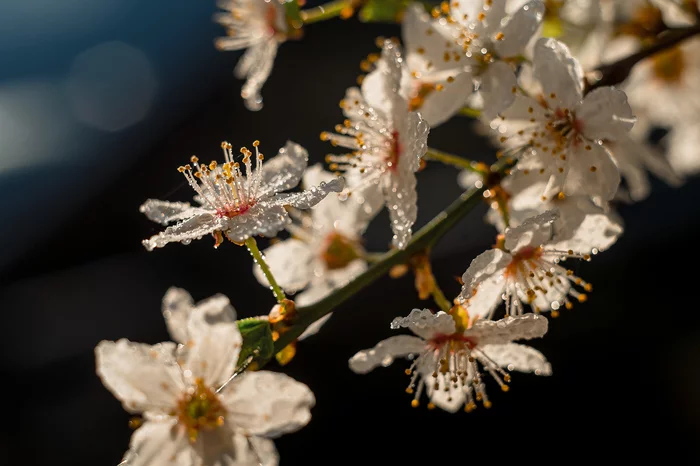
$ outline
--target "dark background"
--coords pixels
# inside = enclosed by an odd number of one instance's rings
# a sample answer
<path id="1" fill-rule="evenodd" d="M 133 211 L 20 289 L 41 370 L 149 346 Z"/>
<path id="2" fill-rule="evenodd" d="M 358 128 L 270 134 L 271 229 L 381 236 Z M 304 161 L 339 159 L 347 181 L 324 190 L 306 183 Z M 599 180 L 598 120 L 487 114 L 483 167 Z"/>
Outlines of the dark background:
<path id="1" fill-rule="evenodd" d="M 147 197 L 188 201 L 192 192 L 175 169 L 194 152 L 204 159 L 219 158 L 222 139 L 242 146 L 260 138 L 263 151 L 271 156 L 289 137 L 309 149 L 313 161 L 320 161 L 331 148 L 317 136 L 343 119 L 337 104 L 358 73 L 358 62 L 374 49 L 374 36 L 399 34 L 398 26 L 335 21 L 309 26 L 305 39 L 282 46 L 272 75 L 264 89 L 265 108 L 259 113 L 246 112 L 238 95 L 241 84 L 230 75 L 238 54 L 215 52 L 211 42 L 222 30 L 211 22 L 214 1 L 65 0 L 5 0 L 0 8 L 0 200 L 4 217 L 0 231 L 0 294 L 3 398 L 0 445 L 0 464 L 117 465 L 129 442 L 128 415 L 94 375 L 93 348 L 99 340 L 122 338 L 151 343 L 169 339 L 160 312 L 160 299 L 170 285 L 187 288 L 197 300 L 225 292 L 242 317 L 268 313 L 274 299 L 252 278 L 249 253 L 229 243 L 214 251 L 210 238 L 147 253 L 139 242 L 160 229 L 138 213 L 138 207 Z M 514 373 L 511 392 L 504 394 L 494 382 L 487 385 L 494 408 L 455 414 L 411 408 L 402 362 L 361 377 L 347 370 L 348 357 L 390 335 L 389 320 L 420 306 L 410 278 L 384 279 L 340 307 L 320 334 L 301 344 L 296 358 L 284 371 L 310 386 L 318 398 L 310 425 L 277 441 L 283 464 L 410 464 L 534 460 L 549 461 L 665 458 L 698 460 L 700 425 L 700 319 L 697 296 L 697 239 L 700 232 L 700 181 L 691 180 L 678 190 L 657 183 L 650 200 L 621 208 L 627 232 L 613 248 L 577 270 L 595 286 L 590 301 L 551 320 L 548 336 L 532 344 L 545 353 L 555 369 L 550 378 Z M 460 289 L 454 277 L 461 275 L 473 257 L 492 244 L 494 231 L 482 222 L 483 205 L 443 239 L 435 253 L 434 270 L 447 293 L 454 295 Z M 431 165 L 419 175 L 419 227 L 459 194 L 455 169 Z M 490 159 L 494 150 L 471 130 L 472 122 L 458 118 L 431 132 L 430 145 L 475 159 Z M 385 213 L 372 224 L 367 241 L 368 250 L 385 250 L 390 238 Z M 95 54 L 83 52 L 108 41 Z"/>

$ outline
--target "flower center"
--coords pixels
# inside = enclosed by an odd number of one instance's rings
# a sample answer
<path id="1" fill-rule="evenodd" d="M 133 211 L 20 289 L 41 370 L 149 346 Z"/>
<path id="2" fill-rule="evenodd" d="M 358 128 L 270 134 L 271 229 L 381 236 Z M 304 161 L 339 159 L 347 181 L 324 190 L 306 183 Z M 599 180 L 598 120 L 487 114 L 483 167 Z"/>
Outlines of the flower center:
<path id="1" fill-rule="evenodd" d="M 191 442 L 196 442 L 200 430 L 210 431 L 222 426 L 224 423 L 226 411 L 218 397 L 210 388 L 205 385 L 202 379 L 197 379 L 195 386 L 190 388 L 178 402 L 176 413 L 179 423 L 187 429 L 188 435 Z"/>
<path id="2" fill-rule="evenodd" d="M 634 13 L 630 21 L 621 25 L 618 29 L 618 34 L 633 36 L 642 39 L 649 39 L 654 38 L 665 29 L 662 14 L 660 10 L 651 4 L 648 4 L 637 9 Z"/>
<path id="3" fill-rule="evenodd" d="M 286 32 L 279 28 L 277 24 L 278 12 L 277 7 L 270 1 L 265 11 L 265 22 L 267 26 L 269 35 L 271 36 L 275 36 L 279 35 L 284 36 Z M 273 0 L 272 1 L 277 1 Z"/>
<path id="4" fill-rule="evenodd" d="M 447 350 L 451 353 L 459 352 L 465 349 L 465 347 L 470 350 L 474 348 L 477 344 L 477 340 L 472 337 L 465 337 L 463 333 L 457 332 L 452 334 L 437 334 L 428 342 L 434 349 L 438 349 L 445 345 L 449 345 Z M 441 366 L 441 371 L 446 373 L 447 368 Z"/>
<path id="5" fill-rule="evenodd" d="M 243 156 L 243 166 L 238 162 L 234 162 L 231 144 L 226 142 L 222 143 L 226 163 L 220 164 L 213 160 L 209 165 L 200 162 L 195 155 L 191 159 L 194 168 L 188 164 L 177 168 L 179 172 L 183 173 L 191 187 L 195 190 L 201 199 L 203 204 L 215 211 L 218 217 L 232 218 L 243 214 L 256 204 L 258 192 L 262 183 L 262 164 L 264 157 L 258 150 L 259 141 L 254 141 L 255 154 L 244 147 L 240 151 Z M 253 156 L 256 160 L 254 169 L 252 161 Z"/>
<path id="6" fill-rule="evenodd" d="M 399 158 L 403 149 L 400 143 L 399 135 L 398 131 L 394 130 L 391 134 L 390 149 L 386 160 L 388 168 L 392 171 L 396 171 L 398 167 L 399 162 Z"/>
<path id="7" fill-rule="evenodd" d="M 354 260 L 361 257 L 357 250 L 357 246 L 355 242 L 341 234 L 337 232 L 333 232 L 326 238 L 323 251 L 321 256 L 326 265 L 329 270 L 343 269 Z"/>
<path id="8" fill-rule="evenodd" d="M 662 82 L 669 84 L 678 84 L 682 79 L 686 65 L 686 60 L 683 51 L 679 46 L 670 49 L 657 54 L 652 57 L 654 74 L 656 78 Z"/>
<path id="9" fill-rule="evenodd" d="M 421 109 L 426 99 L 432 92 L 436 90 L 436 84 L 421 82 L 419 81 L 415 87 L 412 96 L 409 101 L 409 111 L 415 111 Z"/>
<path id="10" fill-rule="evenodd" d="M 541 247 L 533 248 L 535 247 L 525 247 L 512 256 L 514 257 L 508 266 L 507 266 L 505 274 L 507 276 L 512 276 L 518 273 L 518 270 L 520 266 L 524 261 L 535 260 L 539 259 L 543 254 L 543 248 Z"/>

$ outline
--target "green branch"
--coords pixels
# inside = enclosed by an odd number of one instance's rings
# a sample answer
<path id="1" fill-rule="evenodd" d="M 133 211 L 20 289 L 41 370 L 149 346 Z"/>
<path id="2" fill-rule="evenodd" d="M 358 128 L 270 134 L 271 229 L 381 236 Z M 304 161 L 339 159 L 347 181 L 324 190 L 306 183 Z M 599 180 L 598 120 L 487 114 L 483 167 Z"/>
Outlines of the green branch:
<path id="1" fill-rule="evenodd" d="M 275 343 L 275 352 L 279 352 L 290 343 L 299 337 L 304 330 L 312 323 L 331 312 L 337 307 L 388 273 L 391 268 L 396 265 L 407 263 L 411 257 L 431 247 L 448 232 L 483 200 L 483 193 L 486 188 L 472 188 L 465 192 L 415 234 L 405 249 L 386 252 L 379 261 L 371 265 L 365 272 L 343 287 L 336 290 L 325 298 L 309 306 L 297 308 L 295 317 L 288 328 Z M 491 170 L 502 174 L 510 166 L 505 160 L 497 163 Z"/>

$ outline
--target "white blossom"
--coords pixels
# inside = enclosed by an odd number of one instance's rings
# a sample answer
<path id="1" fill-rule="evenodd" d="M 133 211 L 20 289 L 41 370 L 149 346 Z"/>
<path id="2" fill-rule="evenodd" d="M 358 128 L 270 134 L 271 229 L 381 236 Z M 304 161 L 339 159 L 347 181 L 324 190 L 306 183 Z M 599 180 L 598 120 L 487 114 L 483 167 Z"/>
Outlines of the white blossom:
<path id="1" fill-rule="evenodd" d="M 500 184 L 500 189 L 504 190 L 507 201 L 508 227 L 516 227 L 531 218 L 551 210 L 557 211 L 558 216 L 552 224 L 553 236 L 557 239 L 548 246 L 552 248 L 565 251 L 572 250 L 579 252 L 605 251 L 616 242 L 623 231 L 623 222 L 620 216 L 607 204 L 600 206 L 587 197 L 582 195 L 568 196 L 562 195 L 543 200 L 541 194 L 547 181 L 547 174 L 531 168 L 506 177 Z M 504 216 L 500 206 L 494 201 L 486 218 L 503 234 L 507 230 L 504 220 Z"/>
<path id="2" fill-rule="evenodd" d="M 285 375 L 267 371 L 247 372 L 235 375 L 242 342 L 233 310 L 225 296 L 218 295 L 195 305 L 187 291 L 171 287 L 163 299 L 164 317 L 175 343 L 166 342 L 155 345 L 135 343 L 123 339 L 116 342 L 101 341 L 96 348 L 97 372 L 105 385 L 122 403 L 127 412 L 143 415 L 144 423 L 132 436 L 129 450 L 122 464 L 130 466 L 241 466 L 278 465 L 278 456 L 271 438 L 297 430 L 310 422 L 310 408 L 316 403 L 312 392 L 304 385 Z"/>
<path id="3" fill-rule="evenodd" d="M 483 101 L 482 115 L 486 118 L 494 118 L 514 102 L 517 86 L 515 67 L 522 59 L 527 45 L 540 28 L 545 8 L 542 0 L 531 0 L 509 15 L 506 1 L 478 0 L 467 1 L 453 0 L 444 20 L 451 26 L 456 49 L 445 50 L 442 60 L 447 63 L 453 62 L 462 62 L 472 76 Z"/>
<path id="4" fill-rule="evenodd" d="M 466 60 L 462 60 L 462 52 L 454 41 L 453 29 L 444 18 L 435 20 L 430 17 L 422 5 L 413 3 L 406 9 L 402 27 L 403 42 L 405 47 L 405 60 L 402 68 L 403 74 L 401 92 L 408 101 L 410 110 L 418 110 L 432 128 L 446 121 L 459 111 L 466 103 L 468 98 L 473 91 L 472 72 L 465 66 Z M 379 74 L 375 72 L 366 77 L 362 84 L 364 88 L 374 85 L 382 86 L 380 82 L 372 82 L 373 79 L 381 80 Z"/>
<path id="5" fill-rule="evenodd" d="M 235 77 L 246 80 L 240 94 L 249 110 L 260 110 L 262 106 L 262 99 L 260 91 L 271 72 L 279 45 L 288 38 L 288 27 L 284 5 L 280 0 L 218 0 L 218 6 L 227 12 L 215 14 L 215 20 L 227 29 L 227 37 L 218 38 L 215 43 L 216 47 L 220 50 L 236 50 L 247 49 L 239 61 L 234 71 Z"/>
<path id="6" fill-rule="evenodd" d="M 354 193 L 346 198 L 330 195 L 307 212 L 293 212 L 294 222 L 286 227 L 293 237 L 277 243 L 264 250 L 265 260 L 277 282 L 288 294 L 304 289 L 294 299 L 298 306 L 308 306 L 322 299 L 336 289 L 341 287 L 366 270 L 365 252 L 362 246 L 362 234 L 384 201 L 374 185 Z M 305 186 L 312 186 L 332 181 L 335 176 L 316 165 L 306 170 L 302 179 Z M 259 266 L 254 265 L 254 274 L 260 283 L 267 286 L 268 282 Z M 300 338 L 308 337 L 320 329 L 321 324 L 310 326 Z M 330 315 L 318 321 L 322 324 Z"/>
<path id="7" fill-rule="evenodd" d="M 700 113 L 700 38 L 691 38 L 672 48 L 654 55 L 634 67 L 625 86 L 625 90 L 629 96 L 630 102 L 637 112 L 644 116 L 650 124 L 668 129 L 672 143 L 668 145 L 667 156 L 672 167 L 680 174 L 695 174 L 700 172 L 700 150 L 697 145 L 698 120 Z"/>
<path id="8" fill-rule="evenodd" d="M 509 134 L 500 140 L 510 146 L 521 146 L 528 149 L 520 159 L 526 161 L 518 169 L 533 163 L 527 159 L 535 158 L 535 164 L 544 168 L 549 177 L 543 196 L 550 197 L 562 192 L 567 195 L 582 194 L 608 201 L 614 197 L 620 181 L 619 172 L 608 151 L 602 144 L 603 140 L 615 141 L 631 129 L 635 121 L 625 93 L 612 87 L 598 88 L 583 96 L 584 77 L 580 65 L 564 44 L 553 39 L 540 39 L 535 46 L 533 76 L 542 87 L 536 98 L 517 94 L 515 103 L 491 126 Z"/>
<path id="9" fill-rule="evenodd" d="M 506 315 L 522 315 L 525 311 L 524 304 L 528 305 L 536 312 L 552 311 L 556 315 L 561 307 L 572 308 L 574 301 L 585 302 L 588 296 L 575 288 L 579 287 L 589 293 L 592 289 L 591 285 L 575 275 L 572 270 L 564 268 L 559 262 L 568 258 L 582 258 L 590 261 L 590 254 L 555 248 L 559 239 L 552 236 L 552 223 L 559 217 L 554 211 L 548 211 L 543 214 L 530 218 L 517 227 L 506 230 L 503 243 L 494 248 L 483 253 L 475 258 L 462 276 L 463 286 L 460 299 L 470 310 L 479 314 L 491 316 L 501 301 L 505 302 Z"/>
<path id="10" fill-rule="evenodd" d="M 200 164 L 196 156 L 191 159 L 194 169 L 189 164 L 179 168 L 196 194 L 197 207 L 183 202 L 171 202 L 149 199 L 139 208 L 149 219 L 165 225 L 178 222 L 143 242 L 147 250 L 162 247 L 171 242 L 180 242 L 186 244 L 207 234 L 222 233 L 232 242 L 241 243 L 255 235 L 274 236 L 290 222 L 285 206 L 303 209 L 310 208 L 322 200 L 331 192 L 340 192 L 343 187 L 343 178 L 337 178 L 299 193 L 288 194 L 280 192 L 293 188 L 298 184 L 307 165 L 308 154 L 304 148 L 292 142 L 288 142 L 277 155 L 263 166 L 264 156 L 258 150 L 259 142 L 254 141 L 255 155 L 245 147 L 241 149 L 243 167 L 235 160 L 230 143 L 221 143 L 226 163 Z M 221 239 L 220 234 L 217 238 L 217 246 Z"/>
<path id="11" fill-rule="evenodd" d="M 479 369 L 480 364 L 506 392 L 509 388 L 510 376 L 503 368 L 542 375 L 551 375 L 551 366 L 540 352 L 531 347 L 514 343 L 514 341 L 542 337 L 547 332 L 547 318 L 532 314 L 506 318 L 498 321 L 470 319 L 466 326 L 457 325 L 452 315 L 441 312 L 434 314 L 429 310 L 414 309 L 406 318 L 395 318 L 391 325 L 393 329 L 408 328 L 417 336 L 403 335 L 391 337 L 378 343 L 374 348 L 359 352 L 349 360 L 350 367 L 355 373 L 365 374 L 379 366 L 388 366 L 398 357 L 409 357 L 414 361 L 406 373 L 412 377 L 406 392 L 414 395 L 412 406 L 417 407 L 424 388 L 430 401 L 429 408 L 436 406 L 450 412 L 455 412 L 462 407 L 468 412 L 477 407 L 475 401 L 481 401 L 487 409 L 491 404 L 486 393 L 484 377 Z"/>
<path id="12" fill-rule="evenodd" d="M 350 88 L 341 104 L 346 118 L 344 124 L 336 126 L 336 133 L 322 133 L 321 138 L 330 141 L 333 145 L 352 149 L 351 153 L 340 155 L 329 155 L 327 159 L 332 169 L 359 173 L 361 181 L 350 186 L 350 190 L 363 189 L 366 185 L 377 184 L 381 190 L 391 219 L 391 227 L 394 233 L 393 244 L 400 249 L 404 248 L 410 239 L 417 214 L 416 172 L 427 149 L 428 125 L 418 112 L 409 111 L 408 101 L 399 94 L 403 59 L 398 46 L 388 39 L 384 44 L 381 58 L 374 75 L 368 76 L 363 83 L 362 90 Z"/>

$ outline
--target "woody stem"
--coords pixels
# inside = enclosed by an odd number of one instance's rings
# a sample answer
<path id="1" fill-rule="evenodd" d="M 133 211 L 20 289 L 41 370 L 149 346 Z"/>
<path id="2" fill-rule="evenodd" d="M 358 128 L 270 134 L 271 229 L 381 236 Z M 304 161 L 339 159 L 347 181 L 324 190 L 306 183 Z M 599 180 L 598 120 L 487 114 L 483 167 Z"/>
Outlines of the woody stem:
<path id="1" fill-rule="evenodd" d="M 245 241 L 245 244 L 266 278 L 278 303 L 280 303 L 286 299 L 285 293 L 276 281 L 270 269 L 265 260 L 263 255 L 257 246 L 256 241 L 252 236 Z"/>
<path id="2" fill-rule="evenodd" d="M 670 29 L 659 35 L 658 40 L 650 46 L 646 47 L 631 55 L 615 62 L 600 67 L 594 71 L 595 79 L 588 85 L 587 93 L 597 88 L 619 84 L 626 80 L 634 66 L 641 61 L 655 54 L 671 48 L 677 45 L 683 41 L 696 35 L 700 34 L 700 23 L 690 27 Z"/>

